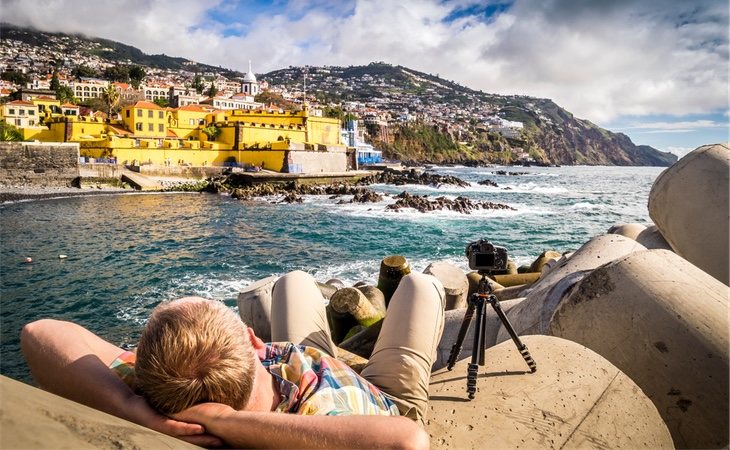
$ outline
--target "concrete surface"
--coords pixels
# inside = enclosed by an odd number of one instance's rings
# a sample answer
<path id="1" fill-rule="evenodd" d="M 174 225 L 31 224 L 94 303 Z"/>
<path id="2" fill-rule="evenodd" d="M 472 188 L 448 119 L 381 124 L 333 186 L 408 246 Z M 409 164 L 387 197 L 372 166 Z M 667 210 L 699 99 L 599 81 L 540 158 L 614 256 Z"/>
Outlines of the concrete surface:
<path id="1" fill-rule="evenodd" d="M 479 369 L 476 398 L 468 402 L 466 394 L 467 360 L 457 364 L 453 371 L 440 370 L 431 377 L 429 410 L 426 416 L 426 430 L 431 436 L 431 446 L 435 449 L 453 448 L 457 449 L 578 448 L 583 449 L 630 448 L 673 449 L 671 437 L 656 408 L 636 384 L 609 362 L 594 352 L 576 343 L 550 336 L 524 336 L 523 340 L 537 363 L 537 372 L 531 373 L 511 340 L 488 349 L 485 356 L 485 366 Z"/>
<path id="2" fill-rule="evenodd" d="M 5 449 L 190 449 L 200 448 L 174 438 L 71 401 L 4 376 L 0 376 L 0 448 Z"/>
<path id="3" fill-rule="evenodd" d="M 562 301 L 549 327 L 548 333 L 583 344 L 604 357 L 630 377 L 653 401 L 671 432 L 676 446 L 680 448 L 716 448 L 728 445 L 729 351 L 728 300 L 730 289 L 674 253 L 666 250 L 648 250 L 634 253 L 595 270 L 576 285 Z"/>

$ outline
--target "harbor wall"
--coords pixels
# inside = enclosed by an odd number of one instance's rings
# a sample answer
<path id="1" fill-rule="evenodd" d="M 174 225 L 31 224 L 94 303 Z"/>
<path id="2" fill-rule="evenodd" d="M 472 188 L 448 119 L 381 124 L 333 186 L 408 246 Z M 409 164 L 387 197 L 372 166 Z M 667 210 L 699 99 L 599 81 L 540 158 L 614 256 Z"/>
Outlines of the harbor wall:
<path id="1" fill-rule="evenodd" d="M 79 176 L 79 145 L 75 143 L 46 143 L 24 142 L 1 142 L 0 147 L 0 185 L 28 185 L 42 187 L 62 187 L 69 186 L 73 180 Z"/>

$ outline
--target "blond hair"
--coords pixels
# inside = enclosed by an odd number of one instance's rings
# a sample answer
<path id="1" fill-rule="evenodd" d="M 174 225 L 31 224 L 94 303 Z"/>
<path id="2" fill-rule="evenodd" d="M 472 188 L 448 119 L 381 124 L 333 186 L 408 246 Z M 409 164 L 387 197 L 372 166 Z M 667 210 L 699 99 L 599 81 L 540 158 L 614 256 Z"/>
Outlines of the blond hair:
<path id="1" fill-rule="evenodd" d="M 173 414 L 198 403 L 209 402 L 223 403 L 240 411 L 248 401 L 253 387 L 256 354 L 245 326 L 238 315 L 221 302 L 195 298 L 186 298 L 159 305 L 153 312 L 140 338 L 135 367 L 138 386 L 151 405 L 166 414 Z"/>

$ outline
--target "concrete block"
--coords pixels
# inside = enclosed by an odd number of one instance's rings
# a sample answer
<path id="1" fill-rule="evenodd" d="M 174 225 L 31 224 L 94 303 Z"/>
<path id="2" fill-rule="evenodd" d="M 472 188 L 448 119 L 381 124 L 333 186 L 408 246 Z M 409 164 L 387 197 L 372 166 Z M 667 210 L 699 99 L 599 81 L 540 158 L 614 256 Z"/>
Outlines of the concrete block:
<path id="1" fill-rule="evenodd" d="M 730 153 L 730 148 L 726 143 L 700 147 L 692 151 L 662 173 L 655 181 L 649 196 L 648 207 L 650 216 L 675 252 L 725 284 L 730 284 L 729 240 Z"/>
<path id="2" fill-rule="evenodd" d="M 729 333 L 728 312 L 730 289 L 674 253 L 666 250 L 647 250 L 632 254 L 596 269 L 577 284 L 565 297 L 556 311 L 548 330 L 549 334 L 572 340 L 588 347 L 610 361 L 632 379 L 652 400 L 671 431 L 676 446 L 682 448 L 716 448 L 728 445 L 729 347 Z"/>
<path id="3" fill-rule="evenodd" d="M 648 249 L 664 249 L 673 251 L 671 246 L 662 235 L 660 231 L 656 225 L 651 225 L 644 230 L 636 237 L 636 241 L 643 245 Z"/>
<path id="4" fill-rule="evenodd" d="M 201 448 L 177 439 L 30 386 L 4 376 L 0 377 L 0 449 L 40 449 L 44 448 L 63 449 L 157 449 L 197 449 Z"/>
<path id="5" fill-rule="evenodd" d="M 435 262 L 426 267 L 424 273 L 432 275 L 438 279 L 444 287 L 445 293 L 446 310 L 452 310 L 466 307 L 469 290 L 469 282 L 465 273 L 460 269 L 452 264 L 444 262 Z"/>
<path id="6" fill-rule="evenodd" d="M 612 234 L 618 234 L 627 237 L 631 239 L 636 240 L 638 235 L 647 228 L 645 225 L 636 223 L 631 223 L 627 224 L 614 225 L 608 229 L 607 233 Z"/>
<path id="7" fill-rule="evenodd" d="M 468 402 L 466 391 L 467 360 L 459 363 L 450 371 L 443 369 L 432 375 L 429 389 L 430 399 L 425 428 L 430 435 L 432 448 L 478 449 L 489 448 L 507 449 L 526 448 L 601 448 L 673 448 L 671 437 L 656 408 L 636 384 L 612 364 L 596 353 L 576 343 L 550 336 L 523 336 L 523 340 L 537 363 L 537 372 L 531 373 L 511 340 L 486 350 L 485 366 L 479 368 L 476 398 Z"/>
<path id="8" fill-rule="evenodd" d="M 606 263 L 631 253 L 641 250 L 646 250 L 643 246 L 632 239 L 616 234 L 608 234 L 594 237 L 568 258 L 562 259 L 553 267 L 543 274 L 539 280 L 519 294 L 527 298 L 507 313 L 509 319 L 518 334 L 546 334 L 550 321 L 566 290 L 592 270 Z M 498 334 L 496 343 L 510 338 L 506 330 L 502 329 Z"/>

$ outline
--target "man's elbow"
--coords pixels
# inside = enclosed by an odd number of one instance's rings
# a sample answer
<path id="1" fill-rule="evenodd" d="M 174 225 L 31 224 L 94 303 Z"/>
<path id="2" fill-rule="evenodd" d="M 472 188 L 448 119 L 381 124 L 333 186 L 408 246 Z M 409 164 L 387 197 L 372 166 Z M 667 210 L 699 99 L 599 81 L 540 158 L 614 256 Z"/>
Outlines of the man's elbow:
<path id="1" fill-rule="evenodd" d="M 411 450 L 426 450 L 430 448 L 430 438 L 428 433 L 423 429 L 419 427 L 413 434 L 412 439 L 411 437 L 410 442 L 406 447 L 406 449 Z"/>
<path id="2" fill-rule="evenodd" d="M 404 450 L 425 450 L 430 448 L 430 438 L 428 433 L 409 419 L 410 424 L 407 428 L 403 428 L 404 432 L 400 436 L 397 448 Z"/>

